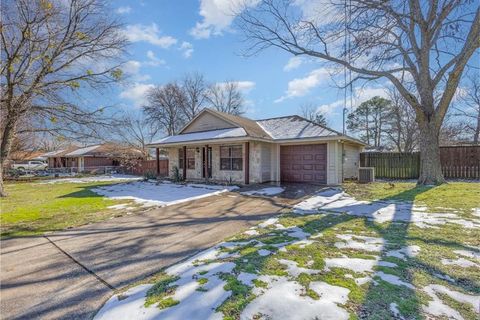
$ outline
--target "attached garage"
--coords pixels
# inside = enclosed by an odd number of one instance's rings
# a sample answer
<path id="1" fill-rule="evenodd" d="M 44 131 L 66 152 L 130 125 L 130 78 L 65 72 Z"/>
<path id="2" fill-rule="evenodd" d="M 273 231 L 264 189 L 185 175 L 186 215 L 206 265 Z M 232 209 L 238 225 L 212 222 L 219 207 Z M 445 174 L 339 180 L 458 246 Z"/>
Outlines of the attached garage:
<path id="1" fill-rule="evenodd" d="M 303 145 L 292 145 L 280 146 L 280 174 L 282 182 L 297 182 L 308 183 L 327 184 L 327 144 L 305 144 Z"/>

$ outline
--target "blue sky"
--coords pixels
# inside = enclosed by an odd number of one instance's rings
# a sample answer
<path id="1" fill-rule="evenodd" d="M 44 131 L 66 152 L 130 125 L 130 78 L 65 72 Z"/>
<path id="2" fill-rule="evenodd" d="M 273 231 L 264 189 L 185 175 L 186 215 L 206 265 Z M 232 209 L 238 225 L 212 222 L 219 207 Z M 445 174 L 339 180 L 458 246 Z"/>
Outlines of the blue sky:
<path id="1" fill-rule="evenodd" d="M 129 55 L 124 70 L 129 76 L 129 81 L 115 89 L 108 97 L 109 103 L 125 108 L 139 111 L 147 90 L 155 85 L 161 85 L 170 81 L 179 79 L 188 72 L 201 72 L 209 82 L 238 81 L 246 99 L 246 116 L 257 119 L 294 114 L 301 114 L 301 106 L 306 103 L 312 104 L 326 114 L 329 126 L 337 130 L 342 131 L 342 109 L 344 105 L 344 91 L 335 87 L 329 69 L 318 60 L 294 57 L 278 49 L 268 49 L 253 57 L 244 57 L 241 52 L 246 48 L 241 35 L 232 25 L 231 4 L 237 1 L 213 0 L 180 0 L 176 1 L 158 0 L 141 0 L 137 1 L 117 0 L 112 2 L 113 11 L 125 24 L 125 34 L 132 43 L 128 49 Z M 358 84 L 353 88 L 356 105 L 376 95 L 386 96 L 386 85 L 370 82 L 362 86 Z"/>
<path id="2" fill-rule="evenodd" d="M 329 125 L 341 131 L 342 125 L 341 118 L 344 93 L 329 82 L 329 75 L 319 62 L 296 58 L 280 50 L 269 49 L 254 57 L 246 57 L 241 54 L 245 46 L 239 33 L 231 25 L 231 16 L 223 14 L 224 9 L 208 5 L 214 1 L 132 1 L 123 0 L 113 2 L 114 13 L 121 17 L 125 24 L 126 35 L 132 43 L 129 49 L 129 60 L 124 71 L 129 74 L 129 83 L 124 85 L 111 95 L 114 102 L 133 109 L 140 107 L 145 92 L 149 87 L 177 79 L 189 72 L 202 72 L 209 82 L 222 82 L 228 80 L 239 81 L 246 99 L 247 116 L 258 119 L 300 113 L 300 106 L 305 103 L 310 103 L 326 111 Z M 373 85 L 363 89 L 368 97 L 383 90 Z"/>

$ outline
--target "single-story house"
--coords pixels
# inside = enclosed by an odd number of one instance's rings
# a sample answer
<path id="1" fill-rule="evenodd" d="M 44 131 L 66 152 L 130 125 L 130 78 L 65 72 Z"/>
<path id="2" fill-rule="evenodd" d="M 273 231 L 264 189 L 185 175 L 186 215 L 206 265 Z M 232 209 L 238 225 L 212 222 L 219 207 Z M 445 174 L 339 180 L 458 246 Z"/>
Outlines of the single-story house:
<path id="1" fill-rule="evenodd" d="M 247 184 L 252 183 L 277 182 L 296 182 L 335 185 L 339 184 L 345 179 L 358 177 L 359 155 L 365 144 L 356 139 L 315 123 L 296 115 L 258 120 L 254 120 L 208 109 L 204 109 L 176 135 L 166 137 L 149 145 L 153 148 L 166 150 L 168 154 L 170 175 L 173 176 L 177 168 L 183 179 L 192 180 L 210 179 L 215 181 Z"/>
<path id="2" fill-rule="evenodd" d="M 121 158 L 125 156 L 142 158 L 141 152 L 131 148 L 127 148 L 113 144 L 107 143 L 105 144 L 100 144 L 83 147 L 70 147 L 50 152 L 43 155 L 48 158 L 48 162 L 49 168 L 75 168 L 79 171 L 84 171 L 93 168 L 115 166 L 120 166 Z"/>

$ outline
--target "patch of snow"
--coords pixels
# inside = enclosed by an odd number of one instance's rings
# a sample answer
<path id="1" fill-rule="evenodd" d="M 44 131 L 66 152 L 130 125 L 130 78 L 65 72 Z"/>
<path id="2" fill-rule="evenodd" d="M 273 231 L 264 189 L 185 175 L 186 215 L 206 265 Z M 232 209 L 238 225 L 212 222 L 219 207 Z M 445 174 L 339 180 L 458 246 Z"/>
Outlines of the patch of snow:
<path id="1" fill-rule="evenodd" d="M 442 259 L 441 261 L 443 265 L 455 265 L 459 266 L 463 268 L 476 267 L 480 267 L 478 264 L 464 258 L 460 258 L 455 260 L 453 259 Z"/>
<path id="2" fill-rule="evenodd" d="M 159 314 L 159 309 L 155 307 L 149 308 L 144 307 L 145 298 L 147 291 L 154 285 L 148 284 L 144 284 L 129 289 L 120 295 L 115 295 L 111 297 L 94 317 L 95 320 L 126 319 L 152 319 Z M 122 299 L 118 298 L 122 296 L 127 298 Z"/>
<path id="3" fill-rule="evenodd" d="M 261 249 L 257 251 L 260 256 L 267 256 L 271 254 L 272 252 L 268 250 L 262 249 Z"/>
<path id="4" fill-rule="evenodd" d="M 411 223 L 422 228 L 434 228 L 439 225 L 444 225 L 448 223 L 458 224 L 466 228 L 480 228 L 480 220 L 476 219 L 471 220 L 467 220 L 460 217 L 455 213 L 431 213 L 427 212 L 425 207 L 416 206 L 411 203 L 394 201 L 375 201 L 371 202 L 363 201 L 359 201 L 338 189 L 333 189 L 337 190 L 318 194 L 309 198 L 294 206 L 294 212 L 300 214 L 318 213 L 320 211 L 328 211 L 336 213 L 345 213 L 351 215 L 365 217 L 373 220 L 379 223 L 394 221 Z"/>
<path id="5" fill-rule="evenodd" d="M 245 230 L 244 234 L 252 236 L 255 235 L 259 235 L 259 232 L 258 231 L 254 229 L 251 229 L 246 231 Z"/>
<path id="6" fill-rule="evenodd" d="M 414 257 L 418 255 L 420 251 L 421 250 L 419 246 L 415 245 L 411 245 L 411 246 L 404 247 L 400 249 L 396 250 L 392 250 L 387 252 L 386 255 L 387 256 L 395 257 L 406 261 L 406 257 Z"/>
<path id="7" fill-rule="evenodd" d="M 229 188 L 221 189 L 216 189 L 212 190 L 211 188 L 194 187 L 186 185 L 168 184 L 156 184 L 140 181 L 135 182 L 99 187 L 91 190 L 94 192 L 111 199 L 130 199 L 141 204 L 145 207 L 158 206 L 167 206 L 220 194 L 229 191 Z"/>
<path id="8" fill-rule="evenodd" d="M 249 191 L 241 192 L 241 194 L 246 195 L 258 195 L 271 196 L 279 194 L 283 192 L 284 190 L 284 188 L 280 187 L 268 187 L 266 188 L 259 189 L 257 190 L 253 190 Z"/>
<path id="9" fill-rule="evenodd" d="M 223 185 L 203 184 L 193 183 L 189 183 L 185 185 L 188 187 L 199 188 L 214 190 L 218 190 L 222 191 L 224 190 L 231 191 L 239 189 L 239 187 L 238 186 L 228 185 Z"/>
<path id="10" fill-rule="evenodd" d="M 378 272 L 377 272 L 374 274 L 382 279 L 382 280 L 395 285 L 399 286 L 403 286 L 407 287 L 411 289 L 414 289 L 414 286 L 411 284 L 407 282 L 403 281 L 397 276 L 389 274 L 384 273 L 380 271 Z"/>
<path id="11" fill-rule="evenodd" d="M 401 314 L 396 303 L 392 302 L 389 306 L 391 312 L 395 319 L 399 319 L 401 320 L 405 319 Z"/>
<path id="12" fill-rule="evenodd" d="M 433 273 L 434 276 L 440 279 L 450 281 L 448 282 L 453 282 L 454 284 L 455 280 L 454 279 L 447 275 L 443 275 L 438 273 Z"/>
<path id="13" fill-rule="evenodd" d="M 383 249 L 384 241 L 382 238 L 378 238 L 361 236 L 346 234 L 341 234 L 336 236 L 346 242 L 336 242 L 334 245 L 338 248 L 347 248 L 359 250 L 372 251 L 380 251 Z M 353 240 L 353 238 L 360 239 L 364 241 L 362 242 Z"/>
<path id="14" fill-rule="evenodd" d="M 294 281 L 289 281 L 285 278 L 281 277 L 270 277 L 269 286 L 268 290 L 260 290 L 253 292 L 260 295 L 247 305 L 239 318 L 243 320 L 257 319 L 259 314 L 268 319 L 288 319 L 292 320 L 315 319 L 348 319 L 349 313 L 344 309 L 337 305 L 347 302 L 349 290 L 345 288 L 334 286 L 321 282 L 314 282 L 310 283 L 310 288 L 321 295 L 319 300 L 315 300 L 303 294 L 304 288 L 298 283 Z"/>
<path id="15" fill-rule="evenodd" d="M 293 212 L 299 214 L 304 214 L 317 213 L 319 208 L 329 203 L 334 202 L 341 198 L 345 194 L 339 189 L 335 188 L 331 188 L 320 192 L 315 195 L 297 204 L 293 208 Z"/>
<path id="16" fill-rule="evenodd" d="M 471 251 L 467 250 L 454 250 L 453 252 L 459 255 L 470 258 L 476 259 L 480 259 L 480 253 L 478 252 Z"/>
<path id="17" fill-rule="evenodd" d="M 298 266 L 297 262 L 291 260 L 283 259 L 278 259 L 279 262 L 287 267 L 287 271 L 290 276 L 294 277 L 298 277 L 301 273 L 312 274 L 317 274 L 321 272 L 321 270 L 311 269 L 300 267 Z"/>
<path id="18" fill-rule="evenodd" d="M 333 267 L 343 268 L 351 270 L 355 272 L 362 272 L 373 271 L 373 267 L 376 266 L 378 261 L 373 259 L 368 259 L 354 258 L 344 257 L 342 258 L 327 258 L 323 261 L 325 261 L 326 271 Z"/>
<path id="19" fill-rule="evenodd" d="M 394 263 L 385 261 L 379 261 L 378 264 L 378 266 L 381 266 L 393 268 L 398 267 L 398 265 Z"/>
<path id="20" fill-rule="evenodd" d="M 248 286 L 252 286 L 252 282 L 258 277 L 258 275 L 250 273 L 241 272 L 237 277 L 237 280 Z"/>
<path id="21" fill-rule="evenodd" d="M 472 215 L 479 217 L 480 217 L 480 208 L 476 208 L 472 209 Z"/>
<path id="22" fill-rule="evenodd" d="M 116 181 L 120 182 L 127 181 L 134 181 L 143 180 L 143 177 L 128 175 L 113 174 L 115 175 L 103 175 L 84 177 L 73 178 L 69 178 L 53 179 L 37 183 L 40 184 L 46 184 L 67 183 L 84 183 L 101 182 Z"/>
<path id="23" fill-rule="evenodd" d="M 423 289 L 433 300 L 429 302 L 427 306 L 423 306 L 423 310 L 427 313 L 436 316 L 441 316 L 443 315 L 451 319 L 464 320 L 460 313 L 456 310 L 445 304 L 443 302 L 437 295 L 437 293 L 446 294 L 451 298 L 461 303 L 469 304 L 472 306 L 476 313 L 480 313 L 480 296 L 469 295 L 456 291 L 450 289 L 441 285 L 431 284 L 423 288 Z"/>
<path id="24" fill-rule="evenodd" d="M 270 218 L 266 220 L 258 225 L 258 227 L 263 228 L 267 228 L 269 226 L 273 225 L 277 223 L 279 219 L 277 218 Z"/>
<path id="25" fill-rule="evenodd" d="M 371 277 L 360 277 L 362 278 L 357 278 L 354 280 L 356 284 L 360 286 L 373 280 L 372 279 Z"/>

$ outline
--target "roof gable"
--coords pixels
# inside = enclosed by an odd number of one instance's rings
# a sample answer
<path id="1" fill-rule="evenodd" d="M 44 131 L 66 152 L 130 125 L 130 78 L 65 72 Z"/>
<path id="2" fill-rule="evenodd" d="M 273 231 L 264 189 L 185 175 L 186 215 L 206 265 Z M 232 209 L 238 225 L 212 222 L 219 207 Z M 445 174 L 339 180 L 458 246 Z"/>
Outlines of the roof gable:
<path id="1" fill-rule="evenodd" d="M 257 138 L 270 139 L 272 138 L 261 128 L 256 121 L 244 117 L 232 115 L 207 108 L 203 110 L 179 132 L 179 134 L 222 129 L 239 127 L 244 129 L 248 136 Z M 210 119 L 214 119 L 215 123 L 209 125 L 202 122 Z M 201 130 L 198 128 L 204 128 Z M 197 120 L 199 124 L 197 125 Z"/>
<path id="2" fill-rule="evenodd" d="M 182 134 L 214 130 L 232 128 L 238 127 L 239 126 L 226 120 L 210 112 L 201 112 L 181 130 L 179 134 Z"/>

